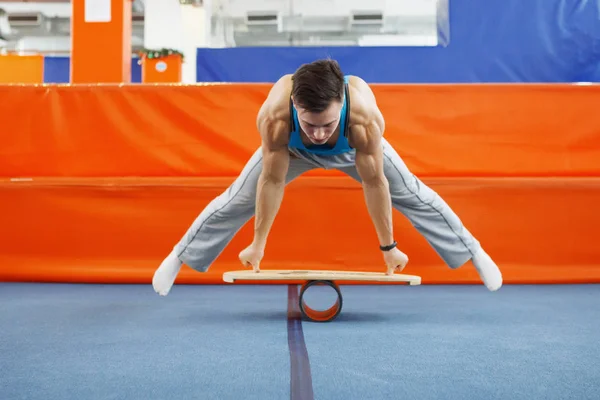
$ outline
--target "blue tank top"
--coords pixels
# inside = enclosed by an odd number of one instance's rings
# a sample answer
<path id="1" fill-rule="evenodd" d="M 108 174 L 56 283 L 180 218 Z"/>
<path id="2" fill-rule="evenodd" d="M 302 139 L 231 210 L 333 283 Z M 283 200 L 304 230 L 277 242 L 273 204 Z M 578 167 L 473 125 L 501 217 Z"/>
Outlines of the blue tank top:
<path id="1" fill-rule="evenodd" d="M 350 103 L 348 87 L 348 76 L 344 77 L 345 86 L 343 104 L 341 112 L 338 138 L 333 148 L 329 144 L 317 145 L 313 145 L 305 146 L 302 141 L 300 131 L 300 127 L 298 119 L 297 112 L 290 98 L 291 131 L 288 148 L 293 148 L 321 155 L 333 155 L 345 153 L 353 150 L 348 141 L 348 130 L 350 111 Z"/>

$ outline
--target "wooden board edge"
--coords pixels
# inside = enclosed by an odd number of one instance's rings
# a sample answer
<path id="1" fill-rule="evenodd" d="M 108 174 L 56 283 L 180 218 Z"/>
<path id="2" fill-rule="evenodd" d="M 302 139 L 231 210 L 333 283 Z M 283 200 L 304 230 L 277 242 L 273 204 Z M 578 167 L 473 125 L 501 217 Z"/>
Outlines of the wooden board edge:
<path id="1" fill-rule="evenodd" d="M 313 281 L 319 279 L 309 279 L 298 277 L 269 278 L 261 277 L 259 272 L 255 275 L 249 275 L 253 277 L 233 277 L 234 274 L 241 271 L 228 271 L 223 273 L 222 278 L 225 283 L 233 283 L 239 280 L 242 281 L 277 281 L 281 282 L 292 281 Z M 411 279 L 405 280 L 390 280 L 368 279 L 351 279 L 347 278 L 333 279 L 325 279 L 334 282 L 359 282 L 366 283 L 371 282 L 387 284 L 403 284 L 413 286 L 421 285 L 421 277 L 416 275 L 401 274 L 411 277 Z"/>

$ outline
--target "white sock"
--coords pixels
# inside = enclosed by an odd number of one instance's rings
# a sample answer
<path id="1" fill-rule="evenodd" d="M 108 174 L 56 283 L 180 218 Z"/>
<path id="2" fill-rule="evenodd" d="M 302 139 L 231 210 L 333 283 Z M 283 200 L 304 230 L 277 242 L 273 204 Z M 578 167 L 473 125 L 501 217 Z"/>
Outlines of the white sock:
<path id="1" fill-rule="evenodd" d="M 503 280 L 501 272 L 489 255 L 481 248 L 473 257 L 472 261 L 486 287 L 491 291 L 497 291 L 502 285 Z"/>
<path id="2" fill-rule="evenodd" d="M 162 296 L 166 296 L 169 292 L 181 268 L 182 263 L 175 254 L 175 250 L 165 258 L 154 274 L 152 282 L 155 292 Z"/>

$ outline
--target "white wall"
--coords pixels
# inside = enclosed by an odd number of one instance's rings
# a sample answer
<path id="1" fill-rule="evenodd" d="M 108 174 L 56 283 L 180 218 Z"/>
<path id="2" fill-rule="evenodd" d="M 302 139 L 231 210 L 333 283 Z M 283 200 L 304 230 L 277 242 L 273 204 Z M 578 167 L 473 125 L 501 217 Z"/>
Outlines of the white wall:
<path id="1" fill-rule="evenodd" d="M 281 45 L 287 43 L 302 45 L 422 46 L 435 46 L 438 41 L 438 32 L 437 23 L 438 17 L 437 0 L 214 0 L 211 9 L 214 14 L 212 43 L 226 46 L 245 45 Z M 247 23 L 245 18 L 249 15 L 276 15 L 278 20 Z M 381 20 L 359 21 L 350 17 L 359 14 L 381 14 Z"/>
<path id="2" fill-rule="evenodd" d="M 9 13 L 14 12 L 42 12 L 49 17 L 71 17 L 71 2 L 55 3 L 25 2 L 0 2 L 0 7 Z"/>
<path id="3" fill-rule="evenodd" d="M 437 0 L 215 0 L 213 7 L 226 9 L 233 15 L 242 15 L 249 11 L 276 11 L 288 14 L 300 14 L 308 16 L 347 15 L 354 11 L 363 12 L 380 11 L 388 15 L 404 16 L 413 15 L 435 15 Z"/>
<path id="4" fill-rule="evenodd" d="M 188 5 L 181 5 L 178 0 L 145 0 L 144 47 L 156 49 L 165 48 L 177 49 L 184 54 L 184 63 L 182 67 L 182 83 L 194 83 L 196 79 L 196 48 L 206 46 L 205 12 L 203 7 Z"/>

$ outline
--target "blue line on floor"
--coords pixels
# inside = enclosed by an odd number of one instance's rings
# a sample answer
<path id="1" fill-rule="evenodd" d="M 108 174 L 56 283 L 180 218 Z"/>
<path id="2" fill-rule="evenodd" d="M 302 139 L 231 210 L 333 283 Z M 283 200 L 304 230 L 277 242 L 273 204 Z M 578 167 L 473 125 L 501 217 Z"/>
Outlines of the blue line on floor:
<path id="1" fill-rule="evenodd" d="M 298 302 L 299 298 L 297 285 L 288 285 L 288 306 L 287 321 L 288 343 L 290 354 L 290 364 L 291 368 L 290 375 L 290 400 L 314 400 L 311 372 L 310 365 L 302 327 L 301 316 Z"/>

